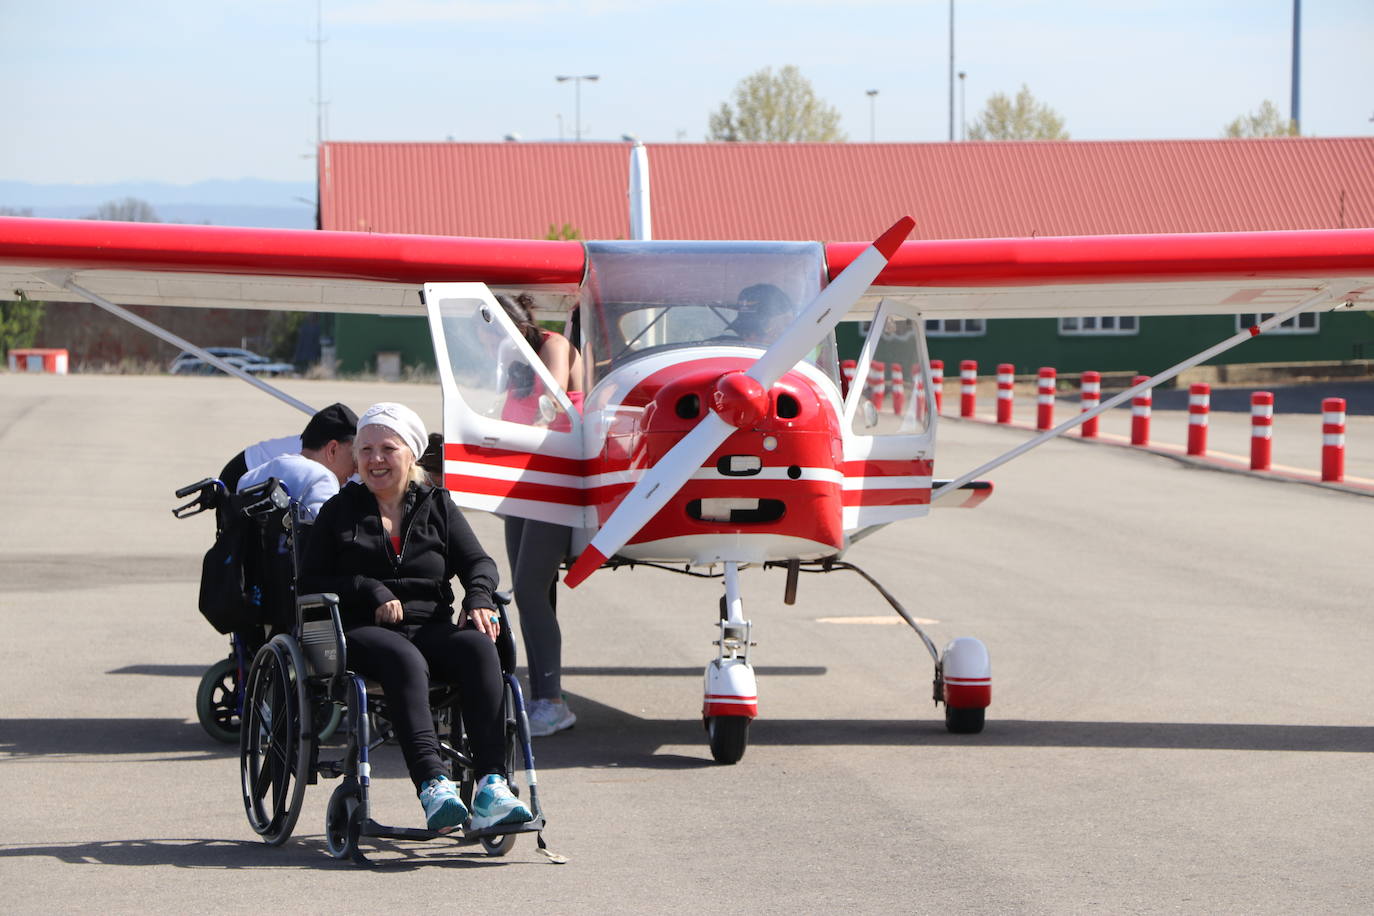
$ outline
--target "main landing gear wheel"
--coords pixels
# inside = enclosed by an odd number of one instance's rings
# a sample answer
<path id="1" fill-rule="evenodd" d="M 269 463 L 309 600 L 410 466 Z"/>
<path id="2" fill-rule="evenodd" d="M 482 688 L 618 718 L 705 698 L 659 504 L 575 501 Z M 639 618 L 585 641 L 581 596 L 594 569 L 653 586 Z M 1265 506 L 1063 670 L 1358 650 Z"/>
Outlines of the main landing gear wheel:
<path id="1" fill-rule="evenodd" d="M 982 708 L 955 708 L 945 705 L 945 717 L 947 730 L 951 733 L 958 734 L 980 734 L 984 727 L 986 710 Z"/>
<path id="2" fill-rule="evenodd" d="M 259 651 L 247 676 L 240 748 L 241 791 L 250 826 L 270 845 L 280 845 L 290 836 L 300 812 L 311 756 L 312 731 L 304 726 L 303 712 L 308 709 L 303 659 L 295 641 L 285 636 L 277 636 Z"/>
<path id="3" fill-rule="evenodd" d="M 206 733 L 215 740 L 227 744 L 237 744 L 240 739 L 240 721 L 238 695 L 238 667 L 236 657 L 230 656 L 220 660 L 209 668 L 201 678 L 196 697 L 196 709 L 199 722 Z"/>
<path id="4" fill-rule="evenodd" d="M 712 716 L 706 718 L 705 722 L 710 750 L 715 761 L 722 764 L 735 764 L 741 759 L 747 747 L 748 728 L 752 719 L 742 716 Z"/>
<path id="5" fill-rule="evenodd" d="M 363 816 L 361 788 L 350 776 L 335 789 L 329 800 L 326 815 L 325 838 L 329 853 L 336 859 L 354 858 L 358 852 Z"/>

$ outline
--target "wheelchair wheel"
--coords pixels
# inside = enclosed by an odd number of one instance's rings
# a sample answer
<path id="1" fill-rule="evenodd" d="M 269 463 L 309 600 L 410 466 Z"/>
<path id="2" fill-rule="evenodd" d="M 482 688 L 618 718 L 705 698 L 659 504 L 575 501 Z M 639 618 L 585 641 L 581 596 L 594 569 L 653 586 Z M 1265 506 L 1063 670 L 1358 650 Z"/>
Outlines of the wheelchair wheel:
<path id="1" fill-rule="evenodd" d="M 329 801 L 326 814 L 325 834 L 328 851 L 336 859 L 352 858 L 357 852 L 363 818 L 361 788 L 352 778 L 348 778 L 335 789 Z"/>
<path id="2" fill-rule="evenodd" d="M 239 743 L 240 727 L 237 660 L 233 655 L 220 660 L 206 671 L 200 682 L 196 698 L 196 709 L 199 722 L 206 733 L 217 741 L 228 744 Z"/>
<path id="3" fill-rule="evenodd" d="M 489 856 L 497 857 L 506 855 L 514 845 L 516 840 L 516 834 L 508 834 L 503 836 L 483 837 L 480 841 L 484 850 Z"/>
<path id="4" fill-rule="evenodd" d="M 304 726 L 303 712 L 309 708 L 304 675 L 305 668 L 298 644 L 288 636 L 277 636 L 259 651 L 248 674 L 241 731 L 240 760 L 242 796 L 250 825 L 268 844 L 279 845 L 289 838 L 299 815 L 312 754 L 312 730 Z"/>

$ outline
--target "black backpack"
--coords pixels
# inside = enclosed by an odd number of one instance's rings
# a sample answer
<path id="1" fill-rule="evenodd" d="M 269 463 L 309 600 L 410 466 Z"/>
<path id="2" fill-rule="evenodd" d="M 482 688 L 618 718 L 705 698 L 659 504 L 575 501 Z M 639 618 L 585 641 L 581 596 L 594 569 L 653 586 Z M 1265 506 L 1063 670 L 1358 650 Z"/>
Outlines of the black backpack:
<path id="1" fill-rule="evenodd" d="M 283 515 L 288 511 L 289 499 L 274 479 L 227 497 L 217 511 L 218 530 L 216 541 L 203 557 L 198 606 L 204 616 L 222 635 L 245 630 L 258 625 L 279 623 L 280 609 L 276 607 L 284 572 L 277 548 Z"/>

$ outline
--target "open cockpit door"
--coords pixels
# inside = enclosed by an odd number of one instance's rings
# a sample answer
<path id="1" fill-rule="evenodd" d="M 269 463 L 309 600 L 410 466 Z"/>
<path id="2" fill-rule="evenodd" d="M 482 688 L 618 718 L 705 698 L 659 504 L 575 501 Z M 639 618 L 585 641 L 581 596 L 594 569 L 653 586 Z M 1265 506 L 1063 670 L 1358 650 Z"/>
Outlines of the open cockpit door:
<path id="1" fill-rule="evenodd" d="M 557 384 L 486 285 L 481 283 L 425 284 L 424 295 L 443 393 L 445 484 L 459 505 L 509 516 L 535 519 L 575 527 L 585 526 L 581 417 L 565 390 Z"/>
<path id="2" fill-rule="evenodd" d="M 928 514 L 932 482 L 936 416 L 927 354 L 920 315 L 907 313 L 886 299 L 879 304 L 869 328 L 846 400 L 841 425 L 844 447 L 844 528 L 846 533 Z M 892 389 L 886 392 L 864 383 L 876 362 L 884 364 L 883 379 L 892 378 Z M 911 369 L 909 374 L 891 372 L 892 365 Z"/>

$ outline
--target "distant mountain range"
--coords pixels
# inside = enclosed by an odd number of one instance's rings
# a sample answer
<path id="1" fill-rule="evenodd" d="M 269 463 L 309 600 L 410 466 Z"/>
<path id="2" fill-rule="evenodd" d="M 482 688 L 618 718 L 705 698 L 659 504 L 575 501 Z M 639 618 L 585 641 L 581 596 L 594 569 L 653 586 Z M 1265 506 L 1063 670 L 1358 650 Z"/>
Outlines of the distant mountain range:
<path id="1" fill-rule="evenodd" d="M 314 183 L 239 179 L 235 180 L 210 180 L 184 185 L 149 182 L 129 182 L 95 185 L 63 184 L 38 184 L 0 180 L 0 207 L 32 211 L 35 217 L 80 218 L 90 215 L 103 203 L 133 197 L 148 202 L 163 222 L 206 223 L 217 225 L 274 228 L 315 228 L 315 187 Z"/>

